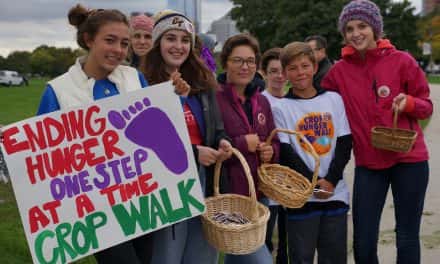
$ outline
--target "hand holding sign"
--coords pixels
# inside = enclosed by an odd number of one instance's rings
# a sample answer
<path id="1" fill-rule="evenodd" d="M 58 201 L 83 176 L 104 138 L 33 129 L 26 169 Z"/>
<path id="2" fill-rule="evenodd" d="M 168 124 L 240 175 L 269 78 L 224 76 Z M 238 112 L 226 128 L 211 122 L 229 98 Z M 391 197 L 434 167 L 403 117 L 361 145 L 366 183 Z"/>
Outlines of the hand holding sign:
<path id="1" fill-rule="evenodd" d="M 177 72 L 179 71 L 174 71 L 170 76 L 174 86 L 175 86 L 175 93 L 182 96 L 187 97 L 191 89 L 187 82 L 181 77 L 181 73 Z"/>

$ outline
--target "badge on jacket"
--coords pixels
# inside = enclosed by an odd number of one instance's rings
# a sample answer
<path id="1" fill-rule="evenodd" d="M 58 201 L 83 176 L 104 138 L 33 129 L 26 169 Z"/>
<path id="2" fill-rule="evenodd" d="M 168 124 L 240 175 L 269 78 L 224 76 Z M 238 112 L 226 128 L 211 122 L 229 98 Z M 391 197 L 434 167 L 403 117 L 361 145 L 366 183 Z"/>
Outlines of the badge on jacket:
<path id="1" fill-rule="evenodd" d="M 266 118 L 264 114 L 262 113 L 260 113 L 257 115 L 257 119 L 260 125 L 264 126 L 266 123 Z"/>
<path id="2" fill-rule="evenodd" d="M 379 97 L 384 98 L 388 97 L 390 94 L 390 88 L 388 86 L 384 85 L 383 85 L 379 87 L 377 91 Z"/>

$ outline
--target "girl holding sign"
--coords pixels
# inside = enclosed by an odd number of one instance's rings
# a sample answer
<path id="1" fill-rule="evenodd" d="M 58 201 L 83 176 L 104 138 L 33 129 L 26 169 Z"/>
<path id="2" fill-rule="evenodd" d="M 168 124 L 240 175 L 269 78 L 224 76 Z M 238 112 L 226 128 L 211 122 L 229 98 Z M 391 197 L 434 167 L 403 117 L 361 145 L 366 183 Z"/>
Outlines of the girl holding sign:
<path id="1" fill-rule="evenodd" d="M 172 10 L 165 10 L 155 16 L 155 24 L 153 30 L 153 47 L 147 55 L 147 64 L 143 71 L 150 84 L 160 83 L 168 80 L 169 76 L 178 72 L 191 88 L 188 97 L 182 100 L 185 117 L 195 158 L 199 166 L 199 175 L 202 187 L 206 195 L 210 195 L 213 190 L 213 166 L 217 161 L 229 158 L 232 153 L 231 146 L 224 132 L 223 125 L 216 102 L 215 94 L 216 82 L 213 75 L 201 60 L 194 52 L 195 35 L 193 23 L 185 16 Z M 164 264 L 185 263 L 217 263 L 218 253 L 204 238 L 200 218 L 197 217 L 158 231 L 154 233 L 154 239 L 152 263 Z"/>
<path id="2" fill-rule="evenodd" d="M 125 15 L 118 10 L 98 9 L 88 9 L 78 4 L 70 10 L 68 15 L 69 23 L 77 28 L 77 42 L 79 46 L 87 51 L 87 55 L 78 59 L 74 65 L 64 74 L 50 81 L 42 97 L 37 114 L 42 114 L 90 103 L 96 100 L 140 89 L 146 87 L 147 83 L 142 74 L 135 69 L 121 64 L 127 56 L 129 41 L 129 24 Z M 147 235 L 110 248 L 95 254 L 98 263 L 112 264 L 121 263 L 149 263 L 151 250 Z M 173 78 L 177 93 L 183 94 L 189 89 L 176 73 Z"/>
<path id="3" fill-rule="evenodd" d="M 353 136 L 354 147 L 353 149 L 356 163 L 353 193 L 354 256 L 356 263 L 378 263 L 377 246 L 381 215 L 390 185 L 393 195 L 396 229 L 397 263 L 420 263 L 420 243 L 419 232 L 429 174 L 428 159 L 428 152 L 418 120 L 427 118 L 432 114 L 433 104 L 429 97 L 429 87 L 424 73 L 410 54 L 397 50 L 389 40 L 383 39 L 383 22 L 380 10 L 376 4 L 367 0 L 356 0 L 348 3 L 340 14 L 338 27 L 347 45 L 342 50 L 342 59 L 333 66 L 321 82 L 322 87 L 339 92 L 345 104 L 347 116 Z M 406 153 L 394 152 L 373 147 L 371 140 L 371 127 L 376 126 L 393 127 L 393 111 L 398 111 L 398 127 L 417 131 L 418 135 L 412 148 Z"/>

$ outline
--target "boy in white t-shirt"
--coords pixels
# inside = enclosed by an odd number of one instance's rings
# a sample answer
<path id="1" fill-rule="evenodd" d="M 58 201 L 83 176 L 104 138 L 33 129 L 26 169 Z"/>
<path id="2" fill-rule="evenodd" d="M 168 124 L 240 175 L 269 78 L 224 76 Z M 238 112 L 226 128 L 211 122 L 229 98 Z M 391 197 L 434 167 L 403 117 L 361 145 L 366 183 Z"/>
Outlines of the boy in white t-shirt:
<path id="1" fill-rule="evenodd" d="M 310 142 L 319 156 L 320 160 L 319 177 L 317 184 L 320 191 L 314 193 L 307 203 L 301 208 L 295 209 L 288 209 L 288 242 L 290 263 L 313 263 L 315 251 L 318 251 L 318 263 L 347 263 L 347 213 L 349 209 L 349 193 L 348 188 L 343 178 L 343 171 L 350 158 L 352 143 L 351 134 L 347 120 L 342 99 L 338 94 L 322 90 L 317 90 L 313 85 L 313 76 L 316 72 L 317 66 L 313 52 L 308 44 L 300 42 L 293 42 L 284 47 L 280 57 L 283 68 L 283 73 L 293 86 L 282 100 L 274 106 L 273 111 L 276 127 L 300 131 Z M 308 152 L 307 148 L 298 136 L 279 133 L 280 145 L 280 164 L 288 166 L 311 180 L 314 159 Z"/>

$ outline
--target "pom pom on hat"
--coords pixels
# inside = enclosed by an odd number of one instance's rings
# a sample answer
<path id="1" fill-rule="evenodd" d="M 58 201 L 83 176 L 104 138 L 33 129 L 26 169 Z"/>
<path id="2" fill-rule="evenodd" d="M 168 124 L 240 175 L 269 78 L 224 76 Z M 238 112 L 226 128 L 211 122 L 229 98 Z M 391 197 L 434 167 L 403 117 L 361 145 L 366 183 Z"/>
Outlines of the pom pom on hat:
<path id="1" fill-rule="evenodd" d="M 360 20 L 365 22 L 369 24 L 372 28 L 376 38 L 381 38 L 383 31 L 383 20 L 381 15 L 380 10 L 376 4 L 368 0 L 354 0 L 345 5 L 339 17 L 338 26 L 339 31 L 344 35 L 345 27 L 348 22 L 352 20 Z"/>

